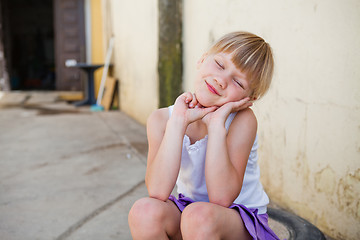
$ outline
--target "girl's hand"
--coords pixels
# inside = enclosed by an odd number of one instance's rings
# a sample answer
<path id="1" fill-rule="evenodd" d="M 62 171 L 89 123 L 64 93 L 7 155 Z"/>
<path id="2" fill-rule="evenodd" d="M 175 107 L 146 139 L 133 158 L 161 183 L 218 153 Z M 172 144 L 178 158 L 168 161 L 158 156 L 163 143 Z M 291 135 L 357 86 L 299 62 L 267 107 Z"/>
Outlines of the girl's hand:
<path id="1" fill-rule="evenodd" d="M 186 126 L 191 123 L 202 118 L 209 113 L 214 111 L 218 108 L 217 107 L 213 107 L 203 108 L 198 102 L 195 95 L 189 92 L 186 92 L 182 94 L 176 99 L 174 106 L 173 114 L 172 114 L 171 118 L 176 118 L 182 120 L 185 125 L 186 123 Z"/>
<path id="2" fill-rule="evenodd" d="M 230 113 L 239 111 L 247 108 L 251 106 L 252 106 L 252 102 L 251 102 L 249 97 L 245 98 L 235 102 L 229 102 L 225 104 L 219 108 L 217 110 L 206 115 L 202 118 L 203 121 L 207 126 L 209 130 L 209 126 L 215 124 L 223 127 L 225 126 L 225 122 L 228 117 Z"/>

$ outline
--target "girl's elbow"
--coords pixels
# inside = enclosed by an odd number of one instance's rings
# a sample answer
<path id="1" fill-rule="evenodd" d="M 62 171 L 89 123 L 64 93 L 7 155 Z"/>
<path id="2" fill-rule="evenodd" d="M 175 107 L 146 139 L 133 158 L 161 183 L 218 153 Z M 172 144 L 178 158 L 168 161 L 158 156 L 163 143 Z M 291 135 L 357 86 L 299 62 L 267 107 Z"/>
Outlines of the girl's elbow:
<path id="1" fill-rule="evenodd" d="M 145 183 L 148 193 L 149 197 L 152 198 L 160 200 L 165 202 L 169 197 L 170 196 L 170 192 L 166 189 L 167 187 L 152 181 L 146 176 L 145 179 Z"/>
<path id="2" fill-rule="evenodd" d="M 169 196 L 168 194 L 162 193 L 156 191 L 152 192 L 148 191 L 149 197 L 152 198 L 159 200 L 164 202 L 167 201 L 167 200 Z"/>
<path id="3" fill-rule="evenodd" d="M 148 185 L 150 184 L 146 184 L 148 192 L 148 194 L 150 198 L 154 198 L 165 202 L 168 199 L 169 195 L 170 194 L 168 194 L 164 191 L 159 191 L 159 188 L 155 187 L 152 187 Z"/>
<path id="4" fill-rule="evenodd" d="M 240 193 L 240 191 L 228 190 L 229 191 L 219 192 L 213 192 L 211 195 L 209 192 L 209 202 L 222 206 L 227 208 L 231 206 L 234 202 L 237 197 Z"/>
<path id="5" fill-rule="evenodd" d="M 226 208 L 230 207 L 233 203 L 234 199 L 225 197 L 211 197 L 211 199 L 209 195 L 209 202 L 215 204 L 219 205 Z"/>

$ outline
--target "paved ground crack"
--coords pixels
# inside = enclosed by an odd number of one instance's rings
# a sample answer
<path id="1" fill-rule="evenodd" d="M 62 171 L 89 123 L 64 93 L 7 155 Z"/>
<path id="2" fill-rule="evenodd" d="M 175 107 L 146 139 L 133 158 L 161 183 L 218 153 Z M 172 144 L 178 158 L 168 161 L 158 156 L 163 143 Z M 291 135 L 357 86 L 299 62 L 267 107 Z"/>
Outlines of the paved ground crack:
<path id="1" fill-rule="evenodd" d="M 58 237 L 57 236 L 56 240 L 64 240 L 66 239 L 77 230 L 101 213 L 105 211 L 122 199 L 136 190 L 144 184 L 145 184 L 145 180 L 143 180 L 139 182 L 134 186 L 124 193 L 120 195 L 114 199 L 105 204 L 91 212 L 91 213 L 81 219 L 70 227 Z"/>
<path id="2" fill-rule="evenodd" d="M 110 149 L 114 148 L 123 147 L 129 147 L 128 144 L 120 142 L 121 143 L 116 143 L 103 146 L 98 146 L 84 151 L 73 153 L 69 155 L 64 155 L 60 158 L 62 159 L 66 159 L 74 157 L 79 155 L 88 154 L 94 152 Z"/>

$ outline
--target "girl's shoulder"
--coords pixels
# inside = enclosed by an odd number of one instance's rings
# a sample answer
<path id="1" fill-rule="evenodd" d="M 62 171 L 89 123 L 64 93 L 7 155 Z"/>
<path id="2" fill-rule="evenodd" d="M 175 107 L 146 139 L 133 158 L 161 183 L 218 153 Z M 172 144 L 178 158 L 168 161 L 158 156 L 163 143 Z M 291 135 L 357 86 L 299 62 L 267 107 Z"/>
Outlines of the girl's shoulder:
<path id="1" fill-rule="evenodd" d="M 147 125 L 150 122 L 156 121 L 165 122 L 169 119 L 169 108 L 159 108 L 161 109 L 157 109 L 151 113 L 149 117 L 148 116 Z"/>
<path id="2" fill-rule="evenodd" d="M 231 124 L 229 129 L 229 133 L 235 133 L 235 135 L 243 133 L 247 132 L 246 133 L 254 136 L 256 135 L 257 127 L 257 120 L 255 115 L 252 109 L 248 108 L 245 109 L 240 111 L 235 115 L 235 116 Z"/>
<path id="3" fill-rule="evenodd" d="M 147 129 L 150 130 L 154 129 L 155 130 L 160 130 L 160 132 L 165 130 L 166 124 L 169 118 L 169 109 L 167 108 L 161 108 L 152 112 L 148 118 L 147 121 L 146 126 L 147 124 Z"/>
<path id="4" fill-rule="evenodd" d="M 257 120 L 255 114 L 251 108 L 247 108 L 242 110 L 238 112 L 237 111 L 236 117 L 235 115 L 234 120 L 239 121 L 249 121 L 257 123 Z"/>

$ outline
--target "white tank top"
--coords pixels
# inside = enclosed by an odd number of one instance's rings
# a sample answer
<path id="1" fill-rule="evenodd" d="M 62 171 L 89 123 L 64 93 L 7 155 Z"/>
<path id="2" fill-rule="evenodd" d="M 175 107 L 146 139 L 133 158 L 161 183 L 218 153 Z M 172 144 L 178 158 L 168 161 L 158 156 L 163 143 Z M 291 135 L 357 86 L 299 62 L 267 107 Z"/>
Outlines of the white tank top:
<path id="1" fill-rule="evenodd" d="M 191 145 L 189 137 L 185 134 L 183 142 L 181 165 L 176 184 L 177 186 L 177 192 L 182 194 L 196 201 L 209 202 L 206 185 L 205 176 L 205 163 L 207 143 L 208 136 L 207 136 Z M 248 208 L 254 208 L 258 209 L 258 214 L 266 213 L 269 199 L 263 188 L 263 187 L 260 181 L 260 170 L 257 163 L 258 159 L 257 148 L 258 150 L 258 137 L 256 137 L 249 156 L 246 168 L 241 191 L 239 195 L 233 203 L 245 205 Z M 237 113 L 231 113 L 227 119 L 225 125 L 226 129 L 228 130 L 230 125 L 236 114 Z M 174 106 L 169 106 L 169 115 L 171 115 Z"/>

